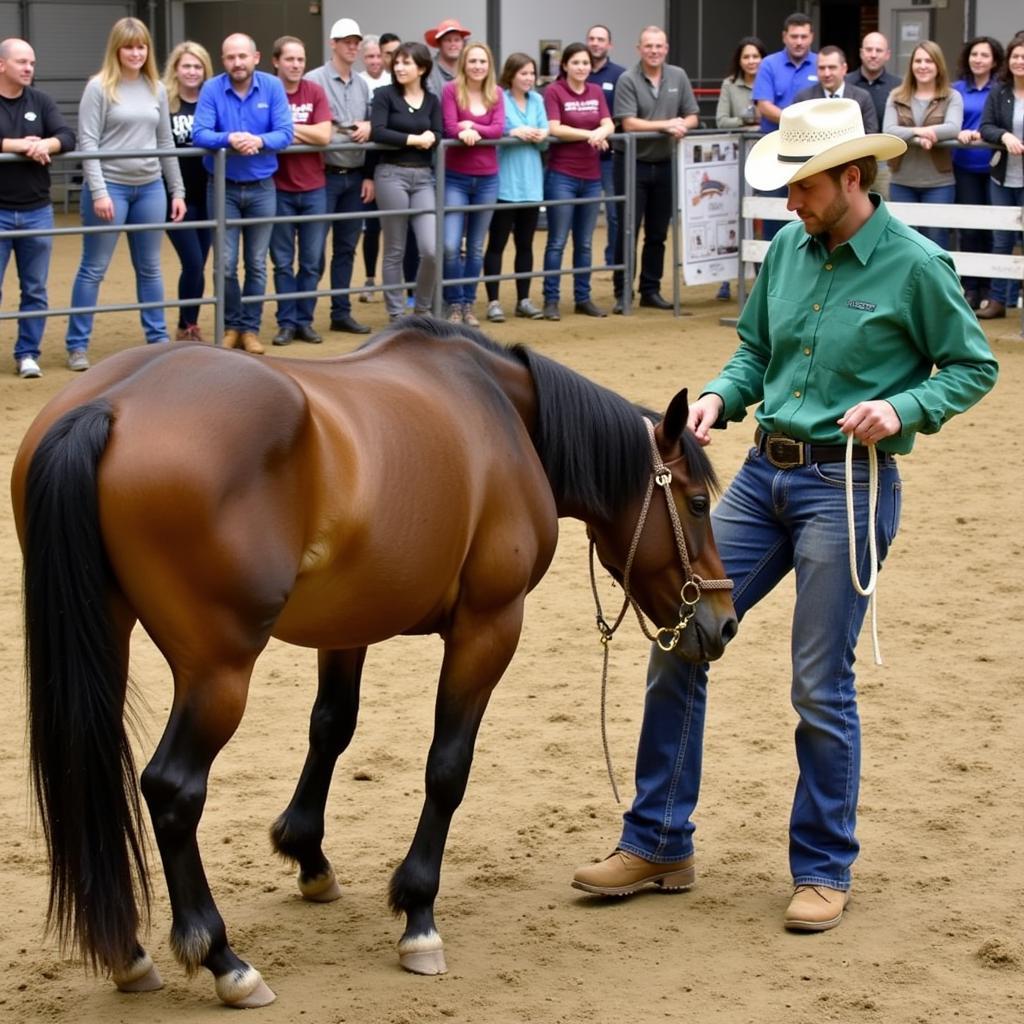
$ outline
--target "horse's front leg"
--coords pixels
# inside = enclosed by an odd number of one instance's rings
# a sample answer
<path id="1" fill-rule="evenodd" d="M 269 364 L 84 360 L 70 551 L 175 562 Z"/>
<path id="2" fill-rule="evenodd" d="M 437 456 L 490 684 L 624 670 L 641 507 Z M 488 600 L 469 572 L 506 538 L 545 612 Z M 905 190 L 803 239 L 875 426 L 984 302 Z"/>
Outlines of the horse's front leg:
<path id="1" fill-rule="evenodd" d="M 322 849 L 325 807 L 336 761 L 351 741 L 356 727 L 360 692 L 360 681 L 366 651 L 365 647 L 352 650 L 320 650 L 318 657 L 318 692 L 310 717 L 308 753 L 291 802 L 271 828 L 271 839 L 276 850 L 299 864 L 298 885 L 305 899 L 325 903 L 342 895 L 333 870 Z"/>
<path id="2" fill-rule="evenodd" d="M 395 913 L 405 912 L 408 923 L 398 945 L 401 966 L 414 973 L 439 974 L 447 972 L 442 941 L 435 924 L 434 910 L 444 849 L 453 814 L 464 796 L 479 726 L 492 691 L 510 661 L 516 647 L 522 623 L 522 599 L 506 611 L 477 616 L 462 614 L 446 641 L 435 711 L 434 735 L 427 761 L 424 805 L 410 850 L 391 878 L 390 905 Z"/>
<path id="3" fill-rule="evenodd" d="M 275 997 L 257 970 L 237 956 L 228 943 L 225 925 L 211 894 L 198 847 L 196 833 L 205 802 L 210 768 L 216 755 L 236 730 L 244 710 L 253 661 L 238 667 L 210 669 L 195 674 L 175 669 L 175 700 L 170 718 L 156 751 L 142 775 L 141 786 L 148 805 L 164 869 L 173 916 L 171 946 L 190 975 L 203 965 L 213 973 L 219 998 L 234 1007 L 257 1007 L 272 1002 Z"/>

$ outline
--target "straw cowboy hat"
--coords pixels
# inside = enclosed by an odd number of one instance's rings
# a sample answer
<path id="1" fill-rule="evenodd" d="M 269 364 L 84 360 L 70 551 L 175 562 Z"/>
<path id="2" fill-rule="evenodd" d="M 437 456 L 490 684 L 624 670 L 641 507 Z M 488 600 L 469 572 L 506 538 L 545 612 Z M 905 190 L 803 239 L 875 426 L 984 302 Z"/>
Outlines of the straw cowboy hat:
<path id="1" fill-rule="evenodd" d="M 793 104 L 782 111 L 778 130 L 761 138 L 750 151 L 745 164 L 745 179 L 752 187 L 760 191 L 770 191 L 836 166 L 868 156 L 886 160 L 902 154 L 908 149 L 905 141 L 888 134 L 865 134 L 861 112 L 856 101 L 848 99 L 815 99 Z"/>
<path id="2" fill-rule="evenodd" d="M 472 34 L 470 30 L 461 25 L 458 19 L 444 19 L 435 27 L 427 30 L 424 34 L 424 38 L 428 46 L 437 48 L 440 37 L 452 32 L 456 32 L 464 38 L 468 37 Z"/>

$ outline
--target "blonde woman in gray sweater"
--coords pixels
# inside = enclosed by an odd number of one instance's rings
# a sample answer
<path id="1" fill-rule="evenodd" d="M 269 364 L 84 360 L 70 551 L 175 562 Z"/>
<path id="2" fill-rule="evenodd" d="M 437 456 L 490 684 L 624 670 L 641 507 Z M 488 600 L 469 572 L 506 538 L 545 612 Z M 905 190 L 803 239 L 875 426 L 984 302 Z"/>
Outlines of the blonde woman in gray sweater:
<path id="1" fill-rule="evenodd" d="M 115 150 L 174 149 L 165 86 L 160 82 L 148 27 L 136 18 L 124 17 L 112 26 L 101 70 L 87 83 L 79 107 L 79 143 L 81 150 Z M 184 186 L 176 157 L 142 156 L 83 160 L 84 185 L 80 200 L 83 225 L 162 223 L 167 217 L 167 193 L 171 193 L 170 220 L 180 221 L 185 213 Z M 71 304 L 79 308 L 96 305 L 100 286 L 113 254 L 120 232 L 83 235 L 83 257 L 72 289 Z M 129 249 L 136 277 L 136 294 L 139 302 L 163 302 L 164 294 L 160 258 L 162 231 L 128 232 Z M 66 340 L 69 368 L 77 371 L 89 369 L 88 349 L 94 314 L 81 313 L 70 316 Z M 163 307 L 156 307 L 139 311 L 144 335 L 148 344 L 169 341 Z"/>

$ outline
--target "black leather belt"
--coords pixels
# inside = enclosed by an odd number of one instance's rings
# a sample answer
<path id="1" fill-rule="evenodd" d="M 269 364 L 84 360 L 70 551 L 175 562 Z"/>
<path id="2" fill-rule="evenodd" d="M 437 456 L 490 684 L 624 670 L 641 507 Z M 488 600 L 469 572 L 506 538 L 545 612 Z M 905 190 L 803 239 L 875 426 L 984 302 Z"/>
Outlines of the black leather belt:
<path id="1" fill-rule="evenodd" d="M 781 469 L 789 469 L 816 463 L 840 462 L 846 459 L 846 445 L 827 445 L 807 443 L 780 433 L 766 434 L 758 428 L 755 433 L 754 441 L 757 448 L 774 467 Z M 868 459 L 868 446 L 854 444 L 852 458 L 859 461 Z M 891 454 L 879 452 L 879 462 L 884 465 L 891 464 L 895 458 Z"/>

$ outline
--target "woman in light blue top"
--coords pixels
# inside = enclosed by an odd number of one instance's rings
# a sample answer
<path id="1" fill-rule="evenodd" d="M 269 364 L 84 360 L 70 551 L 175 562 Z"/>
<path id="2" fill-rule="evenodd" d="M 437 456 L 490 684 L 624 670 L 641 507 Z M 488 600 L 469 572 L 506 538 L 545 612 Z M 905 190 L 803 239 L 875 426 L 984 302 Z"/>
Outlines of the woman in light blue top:
<path id="1" fill-rule="evenodd" d="M 533 241 L 539 217 L 539 205 L 543 198 L 543 168 L 540 153 L 547 143 L 548 120 L 542 99 L 535 91 L 536 67 L 532 57 L 519 51 L 507 57 L 499 84 L 505 91 L 505 134 L 519 140 L 522 144 L 499 147 L 498 203 L 534 202 L 537 206 L 494 210 L 484 262 L 485 276 L 501 273 L 503 253 L 510 234 L 514 236 L 515 248 L 514 272 L 527 274 L 533 271 Z M 538 320 L 543 312 L 529 300 L 530 278 L 516 279 L 517 299 L 515 315 Z M 485 283 L 488 299 L 487 319 L 492 322 L 504 322 L 505 317 L 498 299 L 499 284 L 496 280 Z"/>

